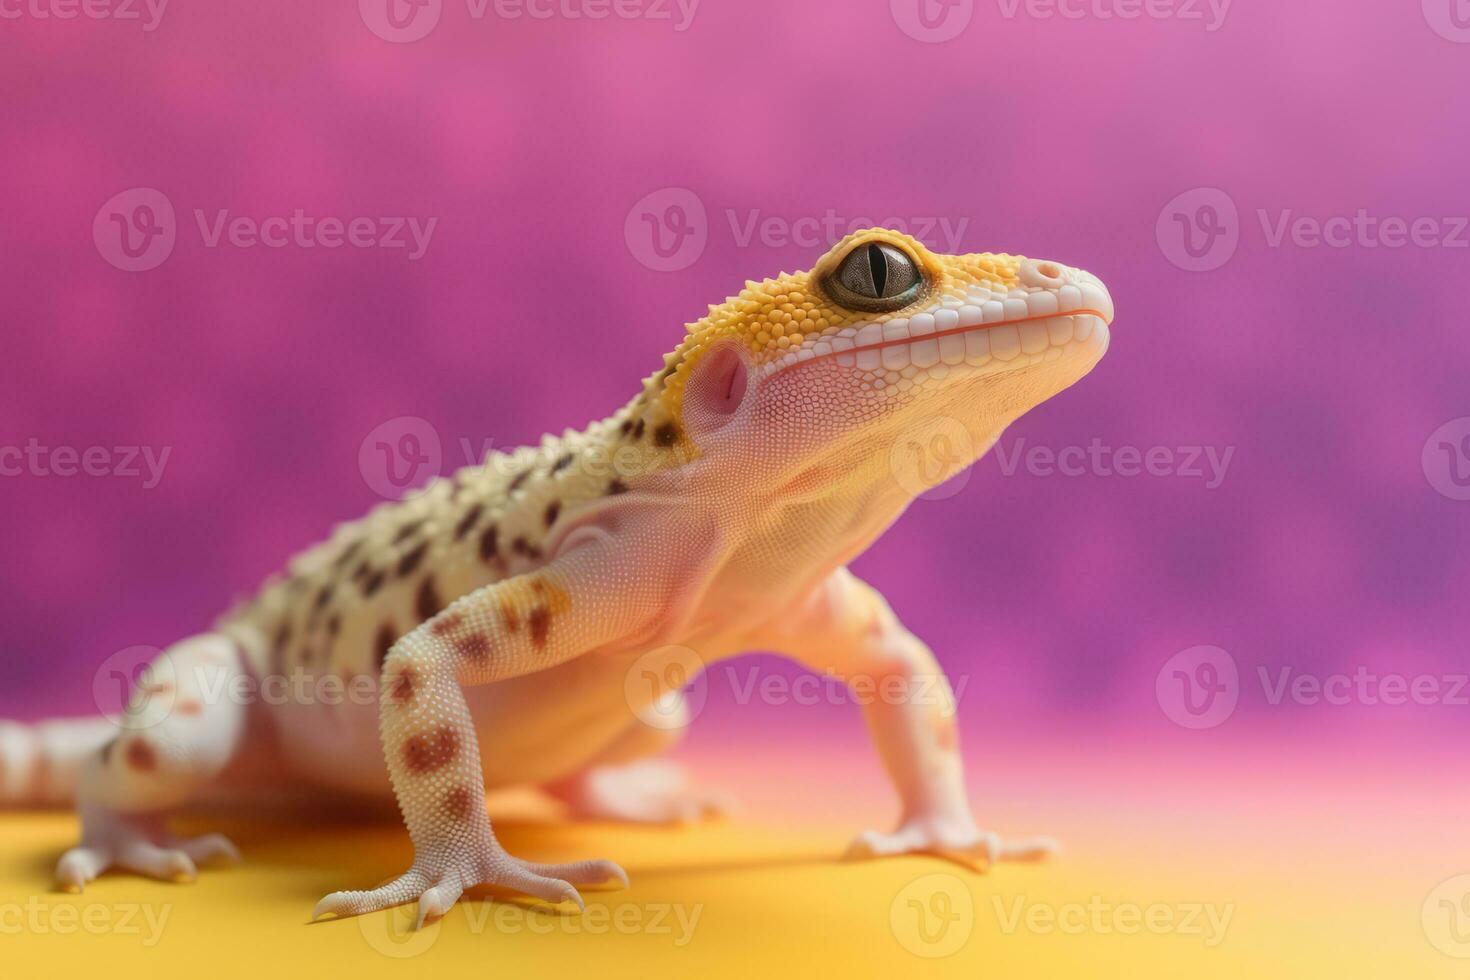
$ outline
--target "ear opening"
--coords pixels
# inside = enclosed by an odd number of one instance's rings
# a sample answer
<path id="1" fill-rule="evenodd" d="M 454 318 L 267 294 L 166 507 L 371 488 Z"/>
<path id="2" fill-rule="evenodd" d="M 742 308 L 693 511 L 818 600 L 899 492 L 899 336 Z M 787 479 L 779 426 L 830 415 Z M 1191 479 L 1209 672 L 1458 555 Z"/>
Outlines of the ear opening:
<path id="1" fill-rule="evenodd" d="M 717 427 L 738 411 L 746 395 L 748 384 L 748 365 L 736 344 L 724 343 L 708 351 L 695 366 L 685 388 L 684 403 L 686 418 L 700 420 L 706 428 Z"/>

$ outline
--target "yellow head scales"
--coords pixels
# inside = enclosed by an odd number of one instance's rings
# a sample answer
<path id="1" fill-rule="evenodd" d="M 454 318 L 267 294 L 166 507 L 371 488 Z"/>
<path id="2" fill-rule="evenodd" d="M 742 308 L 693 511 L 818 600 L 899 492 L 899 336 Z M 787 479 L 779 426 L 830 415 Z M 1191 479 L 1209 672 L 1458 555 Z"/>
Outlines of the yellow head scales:
<path id="1" fill-rule="evenodd" d="M 877 227 L 850 234 L 830 249 L 811 271 L 783 274 L 761 282 L 748 281 L 743 291 L 720 305 L 712 305 L 707 316 L 687 325 L 687 337 L 675 351 L 665 357 L 665 368 L 647 380 L 644 393 L 655 417 L 674 421 L 682 431 L 682 395 L 690 373 L 705 351 L 724 338 L 735 337 L 743 343 L 758 366 L 823 337 L 860 323 L 880 322 L 928 308 L 947 296 L 963 297 L 970 285 L 981 284 L 1002 292 L 1016 285 L 1021 257 L 1004 254 L 969 254 L 952 256 L 936 254 L 908 234 Z M 842 260 L 855 248 L 875 239 L 905 250 L 925 272 L 932 287 L 906 308 L 878 314 L 842 308 L 827 296 L 822 284 Z"/>

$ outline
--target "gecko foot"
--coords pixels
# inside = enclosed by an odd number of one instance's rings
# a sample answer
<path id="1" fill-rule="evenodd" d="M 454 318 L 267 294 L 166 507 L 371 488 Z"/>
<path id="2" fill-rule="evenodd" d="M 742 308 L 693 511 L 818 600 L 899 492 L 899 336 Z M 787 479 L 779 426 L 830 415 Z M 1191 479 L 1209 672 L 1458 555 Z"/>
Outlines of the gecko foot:
<path id="1" fill-rule="evenodd" d="M 575 886 L 617 882 L 625 888 L 628 884 L 627 874 L 611 861 L 595 860 L 563 864 L 541 864 L 515 859 L 496 846 L 486 857 L 444 862 L 419 863 L 394 881 L 370 891 L 339 891 L 323 897 L 312 912 L 312 922 L 326 916 L 346 917 L 372 912 L 417 900 L 418 910 L 415 929 L 448 913 L 466 889 L 481 885 L 498 886 L 555 903 L 570 902 L 585 912 L 585 905 Z"/>
<path id="2" fill-rule="evenodd" d="M 868 831 L 856 836 L 844 856 L 844 860 L 861 860 L 908 854 L 925 854 L 945 858 L 978 870 L 986 869 L 1001 861 L 1033 861 L 1045 859 L 1060 849 L 1055 839 L 1044 837 L 1004 841 L 996 833 L 980 831 L 969 819 L 916 818 L 908 820 L 892 833 Z"/>
<path id="3" fill-rule="evenodd" d="M 726 815 L 733 809 L 733 802 L 727 795 L 717 791 L 702 791 L 692 788 L 683 768 L 665 760 L 647 759 L 621 766 L 596 766 L 546 789 L 566 803 L 572 816 L 578 819 L 657 824 L 693 822 L 703 818 Z"/>
<path id="4" fill-rule="evenodd" d="M 192 881 L 197 875 L 197 864 L 218 859 L 238 864 L 241 856 L 234 844 L 221 834 L 210 834 L 191 838 L 177 837 L 165 831 L 163 818 L 158 815 L 139 816 L 119 814 L 102 809 L 83 813 L 83 839 L 79 845 L 67 851 L 58 862 L 55 874 L 57 884 L 65 890 L 77 893 L 104 871 L 116 868 L 163 880 Z"/>

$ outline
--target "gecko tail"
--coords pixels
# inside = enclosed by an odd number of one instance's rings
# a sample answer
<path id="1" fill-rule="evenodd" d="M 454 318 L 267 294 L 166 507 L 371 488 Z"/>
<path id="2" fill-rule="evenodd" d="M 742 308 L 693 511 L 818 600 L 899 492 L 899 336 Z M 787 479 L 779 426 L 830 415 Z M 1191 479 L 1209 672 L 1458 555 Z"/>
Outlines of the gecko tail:
<path id="1" fill-rule="evenodd" d="M 65 806 L 75 801 L 80 775 L 84 761 L 117 735 L 117 724 L 104 717 L 68 719 L 51 719 L 30 723 L 0 720 L 0 808 L 39 808 Z"/>

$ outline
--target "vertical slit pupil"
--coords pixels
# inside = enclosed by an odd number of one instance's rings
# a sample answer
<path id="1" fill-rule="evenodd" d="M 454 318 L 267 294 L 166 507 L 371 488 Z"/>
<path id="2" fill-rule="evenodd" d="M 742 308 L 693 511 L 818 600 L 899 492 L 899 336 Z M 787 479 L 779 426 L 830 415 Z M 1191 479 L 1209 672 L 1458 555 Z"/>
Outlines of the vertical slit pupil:
<path id="1" fill-rule="evenodd" d="M 875 296 L 879 298 L 885 297 L 888 271 L 886 257 L 882 249 L 876 244 L 870 244 L 867 253 L 872 279 L 875 289 Z"/>

